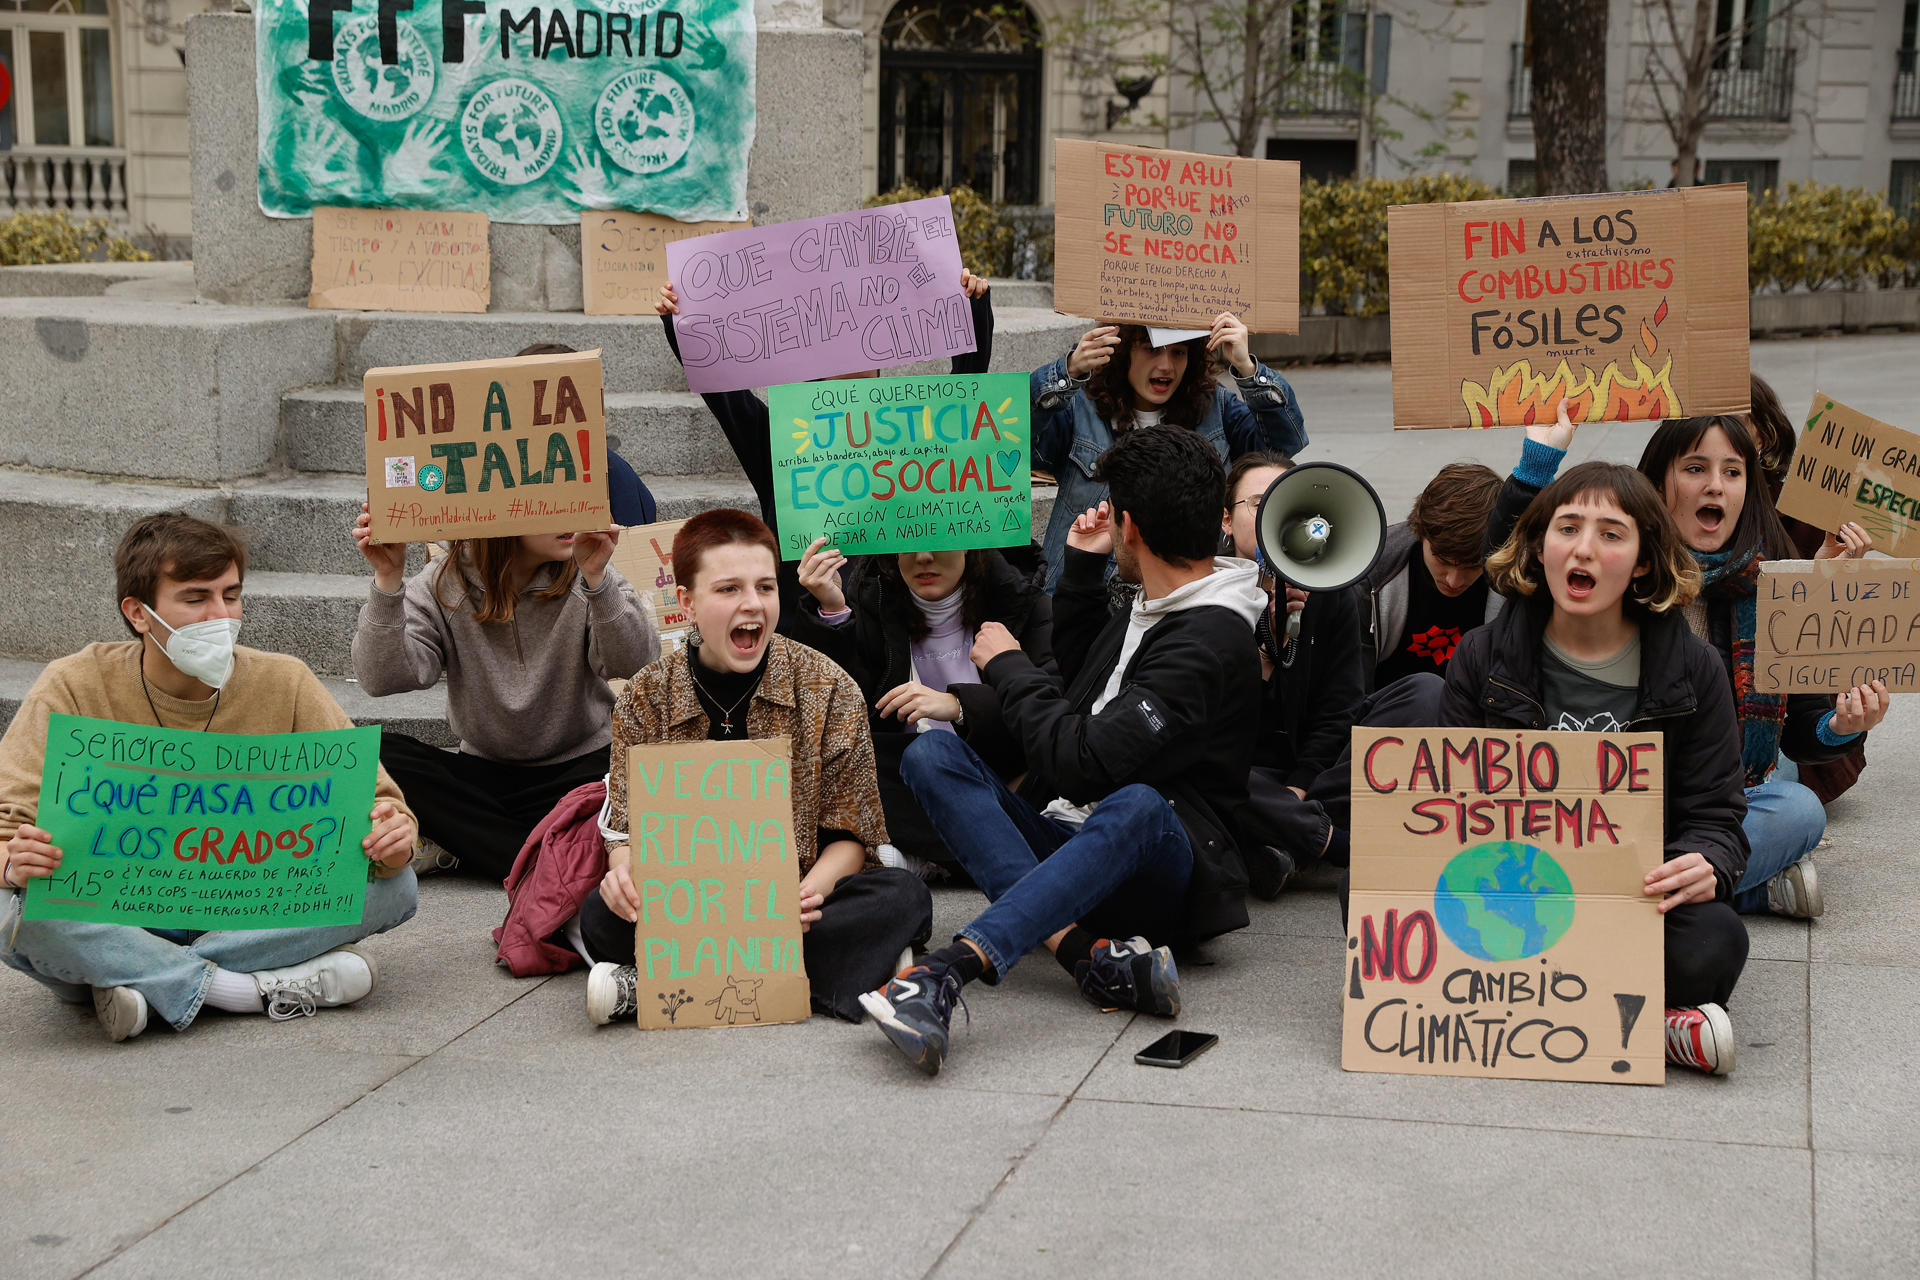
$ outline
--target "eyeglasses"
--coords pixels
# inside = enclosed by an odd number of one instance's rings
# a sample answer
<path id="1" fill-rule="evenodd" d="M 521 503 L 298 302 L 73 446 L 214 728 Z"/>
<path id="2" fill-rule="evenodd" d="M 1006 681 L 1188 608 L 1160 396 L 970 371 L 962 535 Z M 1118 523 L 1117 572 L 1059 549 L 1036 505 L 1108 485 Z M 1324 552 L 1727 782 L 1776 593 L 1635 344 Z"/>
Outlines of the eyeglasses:
<path id="1" fill-rule="evenodd" d="M 1238 500 L 1229 504 L 1229 510 L 1235 507 L 1246 505 L 1253 505 L 1258 507 L 1266 495 L 1262 494 L 1244 499 Z"/>

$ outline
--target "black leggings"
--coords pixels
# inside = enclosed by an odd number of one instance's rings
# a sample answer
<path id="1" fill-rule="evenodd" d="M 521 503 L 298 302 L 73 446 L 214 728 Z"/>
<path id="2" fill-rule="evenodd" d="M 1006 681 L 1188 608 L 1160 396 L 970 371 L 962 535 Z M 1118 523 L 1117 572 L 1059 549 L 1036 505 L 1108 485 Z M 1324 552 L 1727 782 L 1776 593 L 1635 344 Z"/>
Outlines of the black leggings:
<path id="1" fill-rule="evenodd" d="M 844 878 L 822 904 L 822 916 L 802 937 L 802 957 L 810 984 L 812 1008 L 855 1023 L 863 1016 L 857 997 L 880 987 L 893 973 L 904 949 L 925 944 L 931 935 L 931 896 L 925 884 L 913 874 L 896 868 L 870 868 Z M 578 918 L 588 952 L 598 961 L 626 964 L 635 963 L 636 926 L 611 912 L 596 889 L 584 899 Z"/>
<path id="2" fill-rule="evenodd" d="M 604 778 L 609 768 L 610 748 L 604 746 L 568 761 L 536 766 L 497 762 L 474 755 L 437 749 L 406 735 L 387 732 L 382 735 L 380 759 L 419 819 L 421 835 L 438 843 L 460 860 L 460 871 L 498 883 L 505 880 L 532 829 L 575 787 Z"/>

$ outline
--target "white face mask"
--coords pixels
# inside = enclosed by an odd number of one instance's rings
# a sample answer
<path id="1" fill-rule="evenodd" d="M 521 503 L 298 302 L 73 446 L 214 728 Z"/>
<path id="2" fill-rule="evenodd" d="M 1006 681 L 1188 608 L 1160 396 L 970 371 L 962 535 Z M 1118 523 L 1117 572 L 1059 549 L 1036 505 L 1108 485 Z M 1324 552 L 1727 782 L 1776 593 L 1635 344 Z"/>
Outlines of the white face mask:
<path id="1" fill-rule="evenodd" d="M 150 607 L 145 607 L 149 617 L 170 632 L 170 637 L 162 647 L 170 662 L 180 671 L 217 690 L 221 689 L 230 678 L 234 667 L 234 650 L 241 624 L 239 619 L 226 618 L 205 620 L 177 629 L 172 628 Z"/>

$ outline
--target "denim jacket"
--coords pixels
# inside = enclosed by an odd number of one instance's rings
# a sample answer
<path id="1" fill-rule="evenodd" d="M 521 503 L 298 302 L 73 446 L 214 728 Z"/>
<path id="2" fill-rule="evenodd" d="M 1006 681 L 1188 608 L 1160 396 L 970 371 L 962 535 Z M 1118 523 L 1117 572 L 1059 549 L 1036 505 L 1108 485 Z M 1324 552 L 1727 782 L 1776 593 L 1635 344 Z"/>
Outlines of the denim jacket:
<path id="1" fill-rule="evenodd" d="M 1091 478 L 1096 461 L 1113 442 L 1112 425 L 1102 418 L 1088 395 L 1068 377 L 1063 356 L 1031 374 L 1031 396 L 1034 408 L 1032 462 L 1054 473 L 1059 489 L 1043 541 L 1046 564 L 1045 589 L 1051 594 L 1060 575 L 1068 531 L 1075 516 L 1107 498 L 1107 486 Z M 1258 361 L 1251 377 L 1235 379 L 1239 395 L 1217 388 L 1211 407 L 1193 428 L 1212 445 L 1224 464 L 1244 453 L 1270 449 L 1293 457 L 1309 443 L 1302 416 L 1289 383 Z"/>

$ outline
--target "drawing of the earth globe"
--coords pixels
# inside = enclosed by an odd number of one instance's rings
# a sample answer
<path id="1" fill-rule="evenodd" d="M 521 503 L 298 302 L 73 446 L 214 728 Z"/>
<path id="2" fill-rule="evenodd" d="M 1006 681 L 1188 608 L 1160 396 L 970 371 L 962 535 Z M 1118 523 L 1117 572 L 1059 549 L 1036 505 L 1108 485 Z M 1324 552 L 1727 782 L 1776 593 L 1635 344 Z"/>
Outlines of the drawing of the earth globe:
<path id="1" fill-rule="evenodd" d="M 373 120 L 392 121 L 414 116 L 432 95 L 437 76 L 435 59 L 422 36 L 410 23 L 396 22 L 396 60 L 390 64 L 382 61 L 377 18 L 369 15 L 346 24 L 336 37 L 332 71 L 337 91 L 353 110 Z"/>
<path id="2" fill-rule="evenodd" d="M 1545 851 L 1520 841 L 1494 841 L 1468 848 L 1449 860 L 1435 887 L 1435 917 L 1448 938 L 1466 954 L 1487 962 L 1510 962 L 1540 954 L 1555 945 L 1567 932 L 1574 919 L 1573 887 L 1564 869 Z"/>

